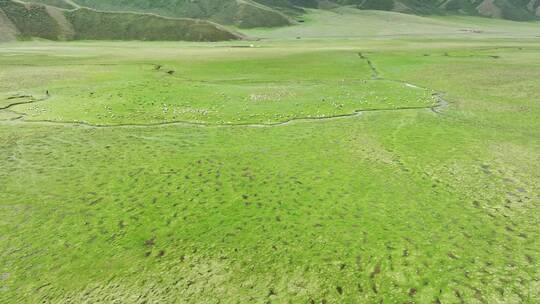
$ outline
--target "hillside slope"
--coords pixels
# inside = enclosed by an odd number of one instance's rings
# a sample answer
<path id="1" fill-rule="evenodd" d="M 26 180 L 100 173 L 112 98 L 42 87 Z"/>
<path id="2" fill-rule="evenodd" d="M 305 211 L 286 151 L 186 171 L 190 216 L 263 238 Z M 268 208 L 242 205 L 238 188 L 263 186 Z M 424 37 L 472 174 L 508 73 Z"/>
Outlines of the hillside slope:
<path id="1" fill-rule="evenodd" d="M 79 8 L 68 10 L 47 5 L 25 3 L 9 0 L 0 0 L 0 40 L 29 39 L 34 37 L 55 40 L 91 39 L 110 40 L 159 40 L 210 41 L 218 41 L 242 39 L 241 35 L 228 30 L 217 24 L 207 21 L 184 18 L 180 19 L 167 18 L 151 14 L 103 12 L 84 8 Z M 51 3 L 56 1 L 46 1 Z"/>
<path id="2" fill-rule="evenodd" d="M 152 13 L 167 17 L 180 18 L 189 18 L 210 20 L 216 22 L 224 24 L 233 25 L 243 28 L 264 27 L 285 26 L 294 23 L 288 16 L 283 13 L 251 0 L 223 0 L 219 1 L 211 0 L 200 0 L 196 1 L 186 0 L 168 0 L 162 1 L 140 0 L 30 0 L 33 2 L 57 6 L 53 2 L 61 1 L 63 6 L 68 5 L 85 7 L 104 11 L 123 12 L 127 11 Z"/>
<path id="3" fill-rule="evenodd" d="M 0 9 L 0 42 L 15 40 L 19 33 L 16 27 L 15 26 L 3 11 L 4 10 Z"/>
<path id="4" fill-rule="evenodd" d="M 320 38 L 331 39 L 347 39 L 351 38 L 364 39 L 370 37 L 394 37 L 398 39 L 402 37 L 441 36 L 464 37 L 471 37 L 471 39 L 481 39 L 495 35 L 504 36 L 511 36 L 536 37 L 540 31 L 540 22 L 519 22 L 507 20 L 487 18 L 476 16 L 419 16 L 388 11 L 360 10 L 349 7 L 341 7 L 332 10 L 310 9 L 302 17 L 304 22 L 297 26 L 268 29 L 264 28 L 244 30 L 243 33 L 249 36 L 264 39 L 291 39 L 291 40 Z"/>
<path id="5" fill-rule="evenodd" d="M 72 25 L 75 31 L 75 35 L 74 39 L 105 40 L 167 40 L 174 41 L 178 40 L 187 41 L 220 41 L 240 39 L 239 35 L 229 31 L 218 25 L 204 20 L 188 19 L 176 19 L 160 17 L 151 14 L 131 13 L 106 13 L 84 8 L 74 10 L 66 11 L 66 16 Z"/>
<path id="6" fill-rule="evenodd" d="M 279 26 L 291 24 L 289 17 L 302 12 L 302 8 L 330 8 L 342 6 L 352 6 L 362 9 L 384 10 L 415 14 L 452 14 L 483 15 L 489 17 L 516 20 L 523 20 L 532 19 L 540 16 L 540 0 L 222 0 L 218 1 L 212 0 L 163 0 L 159 1 L 145 0 L 27 0 L 62 7 L 80 6 L 109 11 L 129 11 L 150 12 L 171 17 L 183 17 L 212 20 L 221 23 L 234 25 L 245 28 Z"/>
<path id="7" fill-rule="evenodd" d="M 108 40 L 166 40 L 215 41 L 241 39 L 241 35 L 219 25 L 234 26 L 244 30 L 263 27 L 282 27 L 304 21 L 302 16 L 310 9 L 320 9 L 320 11 L 357 10 L 377 10 L 422 15 L 463 15 L 484 16 L 499 19 L 522 20 L 540 19 L 540 0 L 331 0 L 186 0 L 23 0 L 0 0 L 0 41 L 37 37 L 52 40 L 93 39 Z M 337 17 L 336 23 L 347 22 Z"/>
<path id="8" fill-rule="evenodd" d="M 445 13 L 475 15 L 482 15 L 488 17 L 513 20 L 524 20 L 533 19 L 539 16 L 540 11 L 537 10 L 540 5 L 540 0 L 429 0 L 425 1 L 415 0 L 395 0 L 390 10 L 401 12 L 412 13 L 429 14 L 433 13 L 438 14 Z M 374 1 L 364 1 L 364 3 L 371 3 Z"/>
<path id="9" fill-rule="evenodd" d="M 414 14 L 450 14 L 481 15 L 489 17 L 514 20 L 524 20 L 533 19 L 540 16 L 540 0 L 335 0 L 331 1 L 321 0 L 254 0 L 272 7 L 288 9 L 295 6 L 317 8 L 330 8 L 348 5 L 356 7 L 360 9 L 391 11 Z M 97 1 L 95 0 L 86 0 L 89 1 Z"/>

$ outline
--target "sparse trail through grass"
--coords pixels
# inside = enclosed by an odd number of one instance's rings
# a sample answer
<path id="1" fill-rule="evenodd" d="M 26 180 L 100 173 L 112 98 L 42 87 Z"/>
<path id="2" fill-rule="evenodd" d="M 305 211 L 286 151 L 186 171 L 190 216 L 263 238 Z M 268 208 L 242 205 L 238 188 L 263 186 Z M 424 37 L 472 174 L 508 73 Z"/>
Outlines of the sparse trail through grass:
<path id="1" fill-rule="evenodd" d="M 372 73 L 371 76 L 374 80 L 380 79 L 379 77 L 379 73 L 372 61 L 362 53 L 358 53 L 359 57 L 366 62 L 367 65 L 369 66 Z"/>

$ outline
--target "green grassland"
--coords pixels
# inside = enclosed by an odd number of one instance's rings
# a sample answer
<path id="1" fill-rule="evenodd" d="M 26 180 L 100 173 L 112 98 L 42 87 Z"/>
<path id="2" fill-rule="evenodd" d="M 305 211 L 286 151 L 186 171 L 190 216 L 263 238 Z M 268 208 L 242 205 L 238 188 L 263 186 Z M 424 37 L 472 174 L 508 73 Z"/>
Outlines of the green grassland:
<path id="1" fill-rule="evenodd" d="M 208 60 L 194 61 L 183 58 L 173 62 L 168 59 L 163 64 L 125 60 L 120 63 L 97 62 L 94 58 L 82 61 L 78 58 L 68 59 L 59 70 L 80 69 L 85 71 L 72 81 L 67 82 L 63 78 L 34 87 L 31 92 L 24 91 L 26 83 L 18 82 L 9 88 L 14 92 L 26 92 L 26 101 L 38 97 L 49 90 L 51 97 L 19 107 L 18 110 L 27 114 L 26 120 L 49 120 L 61 122 L 83 122 L 94 125 L 149 124 L 169 123 L 178 121 L 208 124 L 270 124 L 284 122 L 300 118 L 317 118 L 351 114 L 359 110 L 377 110 L 433 106 L 435 102 L 432 91 L 400 82 L 372 78 L 372 72 L 366 62 L 355 51 L 329 51 L 292 54 L 284 53 L 272 56 L 269 49 L 254 50 L 242 59 L 235 55 L 213 60 L 209 58 L 231 48 L 226 47 L 209 54 Z M 47 68 L 48 63 L 22 68 L 18 66 L 4 70 L 5 75 L 24 79 L 27 74 L 35 75 Z M 24 56 L 9 57 L 8 61 L 24 61 Z"/>
<path id="2" fill-rule="evenodd" d="M 315 13 L 305 16 L 307 23 L 289 28 L 248 32 L 268 39 L 247 42 L 197 43 L 149 42 L 21 42 L 0 44 L 0 303 L 518 303 L 537 303 L 540 298 L 540 230 L 540 102 L 538 95 L 540 72 L 540 42 L 534 32 L 538 23 L 507 23 L 489 20 L 482 33 L 456 33 L 475 21 L 467 17 L 429 18 L 407 22 L 412 34 L 406 36 L 402 25 L 393 32 L 359 35 L 353 31 L 366 19 L 355 19 L 347 36 L 344 26 L 336 36 L 317 37 L 314 28 L 329 28 L 326 17 Z M 440 23 L 457 31 L 428 35 L 431 23 Z M 295 39 L 299 32 L 310 32 L 310 39 Z"/>

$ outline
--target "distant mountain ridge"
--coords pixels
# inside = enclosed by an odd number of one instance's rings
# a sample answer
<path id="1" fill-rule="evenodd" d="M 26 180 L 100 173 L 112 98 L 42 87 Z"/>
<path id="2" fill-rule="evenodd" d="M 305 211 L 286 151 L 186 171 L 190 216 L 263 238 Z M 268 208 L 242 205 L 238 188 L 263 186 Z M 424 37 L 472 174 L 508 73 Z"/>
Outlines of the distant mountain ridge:
<path id="1" fill-rule="evenodd" d="M 145 13 L 152 13 L 167 17 L 178 18 L 186 18 L 210 20 L 217 23 L 237 26 L 241 28 L 264 27 L 285 26 L 293 23 L 289 16 L 282 12 L 271 7 L 252 0 L 163 0 L 159 1 L 151 0 L 24 0 L 28 2 L 38 3 L 70 9 L 81 7 L 91 8 L 102 11 L 123 12 L 127 11 Z"/>
<path id="2" fill-rule="evenodd" d="M 273 27 L 288 26 L 297 23 L 306 9 L 333 9 L 345 6 L 361 9 L 382 10 L 421 15 L 438 14 L 451 14 L 474 15 L 513 20 L 527 20 L 540 19 L 540 0 L 0 0 L 0 41 L 37 37 L 54 40 L 98 39 L 103 40 L 167 40 L 212 41 L 243 39 L 242 35 L 224 26 L 240 28 Z"/>
<path id="3" fill-rule="evenodd" d="M 115 12 L 107 12 L 81 7 L 68 7 L 69 1 L 64 1 L 65 5 L 60 5 L 62 1 L 43 1 L 57 6 L 23 2 L 15 0 L 0 0 L 0 41 L 7 41 L 17 39 L 42 38 L 52 40 L 147 40 L 219 41 L 244 39 L 242 35 L 232 31 L 216 23 L 205 20 L 185 18 L 170 18 L 147 13 Z"/>
<path id="4" fill-rule="evenodd" d="M 142 12 L 151 12 L 170 17 L 183 17 L 212 20 L 219 23 L 235 25 L 241 27 L 262 27 L 287 25 L 291 23 L 290 17 L 302 12 L 303 8 L 329 8 L 346 5 L 354 6 L 360 9 L 371 9 L 392 11 L 415 14 L 455 14 L 478 15 L 496 18 L 515 20 L 526 20 L 540 17 L 540 0 L 162 0 L 158 1 L 152 0 L 27 0 L 57 6 L 82 6 L 102 10 L 130 10 Z"/>
<path id="5" fill-rule="evenodd" d="M 540 0 L 334 0 L 330 1 L 322 0 L 254 0 L 260 3 L 273 7 L 289 8 L 292 7 L 329 8 L 344 5 L 348 5 L 356 7 L 360 9 L 383 10 L 414 14 L 455 14 L 476 15 L 503 19 L 516 20 L 528 20 L 535 19 L 540 17 Z"/>

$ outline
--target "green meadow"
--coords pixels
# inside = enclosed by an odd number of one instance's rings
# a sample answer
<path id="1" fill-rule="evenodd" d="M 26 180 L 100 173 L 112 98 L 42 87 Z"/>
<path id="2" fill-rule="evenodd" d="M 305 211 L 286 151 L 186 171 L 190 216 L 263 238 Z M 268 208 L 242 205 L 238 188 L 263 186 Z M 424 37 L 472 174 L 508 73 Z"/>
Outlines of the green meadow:
<path id="1" fill-rule="evenodd" d="M 244 31 L 248 35 L 262 40 L 213 43 L 160 42 L 61 42 L 31 41 L 0 44 L 0 303 L 538 303 L 540 299 L 540 38 L 540 23 L 519 23 L 468 17 L 432 17 L 400 16 L 394 31 L 379 33 L 362 26 L 370 21 L 391 23 L 394 13 L 343 12 L 348 21 L 331 32 L 330 13 L 311 12 L 303 24 L 285 28 Z M 477 20 L 482 30 L 469 31 Z M 434 25 L 448 30 L 435 35 Z"/>

